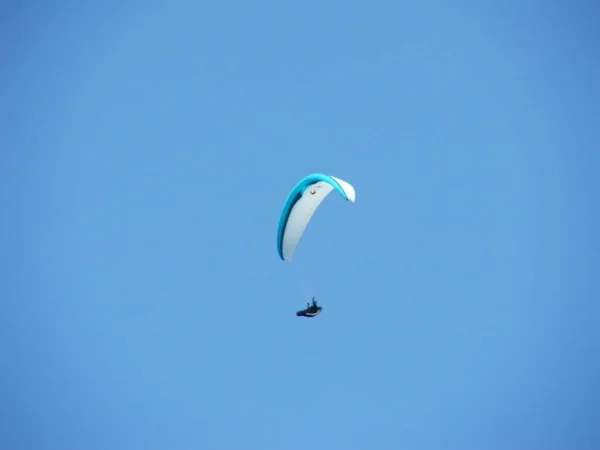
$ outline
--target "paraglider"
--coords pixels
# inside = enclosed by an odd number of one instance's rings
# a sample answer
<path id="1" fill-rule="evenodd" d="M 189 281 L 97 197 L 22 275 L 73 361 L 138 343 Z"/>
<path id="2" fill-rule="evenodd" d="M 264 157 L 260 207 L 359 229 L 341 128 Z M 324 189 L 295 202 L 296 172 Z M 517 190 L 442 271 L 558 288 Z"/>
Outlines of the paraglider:
<path id="1" fill-rule="evenodd" d="M 335 190 L 348 202 L 354 203 L 356 198 L 354 187 L 347 182 L 338 178 L 320 173 L 316 173 L 305 177 L 296 184 L 288 196 L 280 215 L 277 237 L 277 249 L 280 259 L 284 261 L 291 261 L 306 229 L 316 211 L 331 192 Z M 322 307 L 317 306 L 313 296 L 313 305 L 302 311 L 297 311 L 297 316 L 314 317 L 321 313 Z"/>
<path id="2" fill-rule="evenodd" d="M 322 307 L 318 306 L 314 296 L 312 299 L 312 304 L 311 306 L 308 302 L 307 304 L 307 308 L 303 310 L 296 312 L 297 317 L 298 316 L 309 317 L 316 317 L 322 311 Z"/>

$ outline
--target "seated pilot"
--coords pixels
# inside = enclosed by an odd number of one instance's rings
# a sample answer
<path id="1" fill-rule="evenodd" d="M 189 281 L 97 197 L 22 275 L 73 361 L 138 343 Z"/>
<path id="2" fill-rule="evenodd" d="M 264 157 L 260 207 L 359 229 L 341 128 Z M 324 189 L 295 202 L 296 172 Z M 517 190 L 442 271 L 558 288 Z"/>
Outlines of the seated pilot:
<path id="1" fill-rule="evenodd" d="M 314 297 L 312 299 L 312 305 L 309 304 L 311 303 L 307 303 L 307 307 L 304 311 L 299 311 L 295 314 L 298 316 L 311 317 L 317 316 L 321 311 L 322 307 L 318 306 L 316 301 Z"/>

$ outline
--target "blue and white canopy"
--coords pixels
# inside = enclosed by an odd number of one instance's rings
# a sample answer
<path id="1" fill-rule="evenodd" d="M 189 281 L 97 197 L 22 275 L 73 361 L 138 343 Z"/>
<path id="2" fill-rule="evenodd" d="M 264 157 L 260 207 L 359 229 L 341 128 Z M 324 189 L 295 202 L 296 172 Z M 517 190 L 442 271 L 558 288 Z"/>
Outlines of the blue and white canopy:
<path id="1" fill-rule="evenodd" d="M 280 258 L 285 261 L 290 261 L 314 213 L 329 193 L 335 190 L 349 202 L 355 202 L 355 191 L 352 185 L 338 178 L 322 174 L 312 174 L 300 180 L 289 194 L 281 213 L 277 237 L 277 248 Z"/>

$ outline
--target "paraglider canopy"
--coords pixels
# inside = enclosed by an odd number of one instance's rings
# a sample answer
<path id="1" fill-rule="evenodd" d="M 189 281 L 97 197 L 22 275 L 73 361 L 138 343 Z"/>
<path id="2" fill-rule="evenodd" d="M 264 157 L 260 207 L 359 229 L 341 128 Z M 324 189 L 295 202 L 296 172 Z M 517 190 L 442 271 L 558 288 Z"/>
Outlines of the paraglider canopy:
<path id="1" fill-rule="evenodd" d="M 303 178 L 294 186 L 287 199 L 281 212 L 277 237 L 277 248 L 280 258 L 285 261 L 290 261 L 314 213 L 328 195 L 335 189 L 346 201 L 355 202 L 355 189 L 348 183 L 336 177 L 318 173 Z"/>

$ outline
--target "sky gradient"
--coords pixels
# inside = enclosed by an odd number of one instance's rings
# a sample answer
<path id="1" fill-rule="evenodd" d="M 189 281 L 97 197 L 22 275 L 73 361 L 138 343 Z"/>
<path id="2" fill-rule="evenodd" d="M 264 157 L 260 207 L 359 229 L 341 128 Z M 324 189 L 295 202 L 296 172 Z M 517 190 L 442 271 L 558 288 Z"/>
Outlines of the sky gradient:
<path id="1" fill-rule="evenodd" d="M 599 174 L 600 104 L 600 12 L 593 2 L 380 1 L 224 2 L 175 1 L 57 2 L 8 2 L 1 10 L 0 135 L 1 280 L 0 287 L 0 448 L 8 450 L 301 450 L 434 450 L 591 450 L 600 448 L 600 306 Z M 291 264 L 279 260 L 276 249 L 278 217 L 288 193 L 300 178 L 315 171 L 335 176 L 354 184 L 356 204 L 331 194 L 315 216 Z M 314 294 L 325 309 L 316 319 L 297 319 L 295 313 Z"/>

